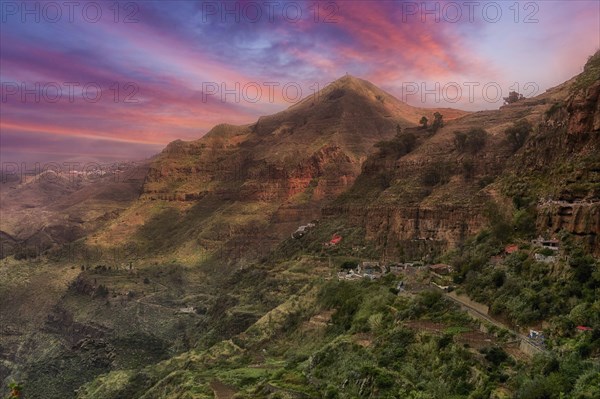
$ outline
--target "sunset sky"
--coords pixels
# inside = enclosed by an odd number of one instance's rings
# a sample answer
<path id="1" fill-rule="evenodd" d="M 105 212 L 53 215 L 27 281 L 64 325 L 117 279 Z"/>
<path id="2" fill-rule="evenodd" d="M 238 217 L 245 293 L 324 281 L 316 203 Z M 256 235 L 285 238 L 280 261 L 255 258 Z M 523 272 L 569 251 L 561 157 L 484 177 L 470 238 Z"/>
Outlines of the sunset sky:
<path id="1" fill-rule="evenodd" d="M 497 109 L 502 103 L 494 88 L 500 87 L 504 96 L 515 87 L 527 96 L 544 91 L 580 73 L 587 57 L 600 48 L 600 1 L 485 2 L 375 2 L 369 1 L 253 2 L 173 1 L 93 2 L 79 1 L 76 6 L 58 2 L 0 1 L 1 156 L 3 162 L 104 161 L 145 158 L 161 150 L 170 140 L 199 138 L 218 122 L 241 124 L 254 122 L 259 116 L 282 110 L 313 91 L 348 73 L 368 80 L 401 99 L 418 106 L 448 106 L 470 110 Z M 407 93 L 423 86 L 431 92 L 426 96 Z M 459 96 L 454 87 L 463 87 Z"/>

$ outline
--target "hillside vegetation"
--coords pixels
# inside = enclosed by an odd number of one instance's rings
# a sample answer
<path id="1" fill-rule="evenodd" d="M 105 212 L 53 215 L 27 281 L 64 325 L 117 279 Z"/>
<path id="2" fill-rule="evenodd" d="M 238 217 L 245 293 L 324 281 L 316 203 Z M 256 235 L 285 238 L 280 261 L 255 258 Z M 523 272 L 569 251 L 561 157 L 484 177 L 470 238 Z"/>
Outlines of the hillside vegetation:
<path id="1" fill-rule="evenodd" d="M 471 113 L 413 108 L 363 80 L 346 76 L 291 108 L 246 126 L 219 125 L 197 142 L 173 141 L 145 167 L 144 178 L 120 192 L 113 182 L 97 185 L 23 184 L 4 195 L 35 199 L 35 192 L 55 192 L 55 202 L 30 204 L 40 218 L 16 231 L 24 207 L 16 209 L 0 234 L 5 250 L 0 268 L 0 293 L 4 310 L 0 334 L 0 377 L 3 395 L 14 380 L 29 399 L 272 398 L 448 398 L 591 399 L 600 397 L 600 264 L 600 82 L 598 53 L 591 57 L 582 74 L 532 99 L 519 98 L 498 110 Z M 61 230 L 60 212 L 70 215 Z M 31 244 L 44 243 L 31 253 Z M 368 271 L 383 266 L 386 272 Z"/>

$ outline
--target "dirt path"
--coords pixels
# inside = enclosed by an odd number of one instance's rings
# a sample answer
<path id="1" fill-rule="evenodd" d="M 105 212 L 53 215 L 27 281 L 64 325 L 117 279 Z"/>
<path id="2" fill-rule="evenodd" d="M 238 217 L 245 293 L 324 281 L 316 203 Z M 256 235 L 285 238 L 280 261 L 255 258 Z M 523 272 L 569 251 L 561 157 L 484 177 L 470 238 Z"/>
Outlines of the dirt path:
<path id="1" fill-rule="evenodd" d="M 235 394 L 236 394 L 236 390 L 220 381 L 215 379 L 209 384 L 214 393 L 216 399 L 232 399 Z"/>

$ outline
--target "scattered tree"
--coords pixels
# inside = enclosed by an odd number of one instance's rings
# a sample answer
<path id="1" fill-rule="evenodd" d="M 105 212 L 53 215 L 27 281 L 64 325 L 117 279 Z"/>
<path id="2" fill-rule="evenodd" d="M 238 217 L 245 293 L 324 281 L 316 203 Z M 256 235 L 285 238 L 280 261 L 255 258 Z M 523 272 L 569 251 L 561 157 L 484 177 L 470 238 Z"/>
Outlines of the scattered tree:
<path id="1" fill-rule="evenodd" d="M 383 157 L 390 156 L 396 157 L 396 159 L 409 153 L 415 148 L 417 140 L 417 136 L 409 132 L 405 133 L 397 134 L 392 140 L 388 141 L 382 141 L 375 144 L 375 147 L 379 148 L 380 155 Z"/>
<path id="2" fill-rule="evenodd" d="M 487 140 L 487 133 L 484 129 L 478 128 L 474 128 L 465 133 L 457 131 L 454 134 L 454 144 L 457 151 L 461 153 L 468 152 L 474 154 L 481 150 L 484 147 Z"/>
<path id="3" fill-rule="evenodd" d="M 459 131 L 455 131 L 454 134 L 454 146 L 456 150 L 460 153 L 464 152 L 466 148 L 467 135 L 464 133 Z"/>
<path id="4" fill-rule="evenodd" d="M 428 123 L 429 119 L 424 116 L 423 115 L 419 122 L 420 125 L 422 125 L 422 128 L 425 129 L 428 127 Z"/>
<path id="5" fill-rule="evenodd" d="M 519 209 L 514 214 L 513 222 L 515 231 L 517 232 L 522 236 L 528 238 L 532 238 L 535 234 L 535 229 L 532 229 L 532 226 L 535 226 L 536 216 L 536 210 L 535 206 Z"/>
<path id="6" fill-rule="evenodd" d="M 396 137 L 394 141 L 396 145 L 396 150 L 399 155 L 404 155 L 412 151 L 416 144 L 417 139 L 415 135 L 411 133 L 406 133 Z"/>
<path id="7" fill-rule="evenodd" d="M 521 94 L 515 91 L 511 91 L 509 94 L 509 96 L 504 98 L 505 105 L 506 104 L 511 104 L 523 99 L 524 99 L 524 96 Z"/>
<path id="8" fill-rule="evenodd" d="M 430 164 L 424 172 L 421 178 L 421 182 L 426 186 L 431 187 L 442 184 L 446 184 L 449 180 L 449 177 L 447 165 L 438 163 L 434 164 Z"/>
<path id="9" fill-rule="evenodd" d="M 500 270 L 497 270 L 492 273 L 491 279 L 492 278 L 493 285 L 497 288 L 501 287 L 505 282 L 506 280 L 506 275 L 504 271 Z"/>
<path id="10" fill-rule="evenodd" d="M 495 346 L 493 347 L 485 348 L 479 351 L 484 355 L 486 360 L 498 367 L 500 364 L 509 360 L 509 356 L 501 347 Z"/>
<path id="11" fill-rule="evenodd" d="M 94 294 L 94 297 L 104 298 L 108 297 L 109 291 L 107 287 L 102 284 L 100 284 L 96 290 Z"/>
<path id="12" fill-rule="evenodd" d="M 462 162 L 463 175 L 466 180 L 470 180 L 474 177 L 475 167 L 474 163 L 471 159 L 467 159 Z"/>
<path id="13" fill-rule="evenodd" d="M 440 128 L 444 126 L 443 119 L 443 115 L 438 112 L 435 112 L 434 115 L 434 119 L 431 129 L 434 133 Z"/>

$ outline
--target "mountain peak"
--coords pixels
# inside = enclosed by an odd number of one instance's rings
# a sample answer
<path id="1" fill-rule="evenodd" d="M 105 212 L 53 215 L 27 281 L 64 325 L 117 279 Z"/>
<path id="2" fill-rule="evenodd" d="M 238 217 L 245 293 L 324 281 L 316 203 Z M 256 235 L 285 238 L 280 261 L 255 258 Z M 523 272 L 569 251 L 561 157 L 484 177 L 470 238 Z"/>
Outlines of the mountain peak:
<path id="1" fill-rule="evenodd" d="M 368 81 L 352 75 L 346 74 L 327 85 L 314 95 L 308 96 L 301 101 L 293 105 L 283 112 L 270 116 L 261 118 L 261 123 L 271 120 L 278 123 L 292 118 L 290 113 L 296 114 L 296 118 L 309 120 L 315 117 L 319 120 L 330 120 L 336 116 L 340 118 L 350 116 L 356 119 L 382 118 L 390 121 L 395 120 L 393 127 L 403 121 L 409 124 L 417 125 L 422 117 L 432 118 L 434 113 L 438 109 L 413 107 L 400 100 Z M 444 118 L 448 120 L 463 116 L 469 112 L 451 109 L 444 109 Z"/>
<path id="2" fill-rule="evenodd" d="M 344 88 L 356 90 L 366 90 L 371 91 L 380 89 L 368 81 L 354 76 L 349 74 L 347 74 L 332 82 L 330 85 L 337 88 Z"/>
<path id="3" fill-rule="evenodd" d="M 334 83 L 349 84 L 347 83 L 356 82 L 366 82 L 366 81 L 355 76 L 350 74 L 346 74 L 342 76 L 334 81 Z"/>
<path id="4" fill-rule="evenodd" d="M 368 101 L 380 102 L 386 98 L 391 98 L 393 97 L 370 82 L 352 75 L 347 74 L 330 83 L 321 89 L 317 95 L 319 103 L 326 103 L 343 98 L 348 101 L 356 101 L 357 98 L 362 98 Z M 299 109 L 312 106 L 315 101 L 314 96 L 308 96 L 303 100 L 296 104 L 291 106 L 290 109 Z M 399 101 L 395 99 L 393 101 Z"/>

